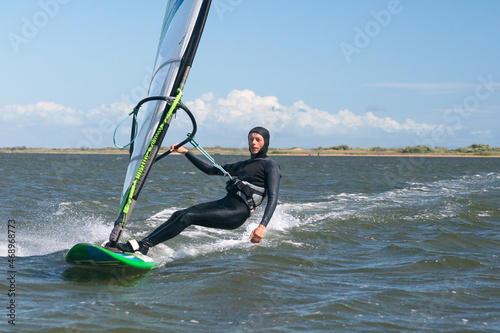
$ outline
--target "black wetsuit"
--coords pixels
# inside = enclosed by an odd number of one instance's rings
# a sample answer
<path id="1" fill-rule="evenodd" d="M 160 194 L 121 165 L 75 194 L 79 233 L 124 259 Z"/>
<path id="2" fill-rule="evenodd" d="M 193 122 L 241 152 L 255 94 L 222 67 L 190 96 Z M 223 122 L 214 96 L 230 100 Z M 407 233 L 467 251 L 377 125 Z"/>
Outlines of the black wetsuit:
<path id="1" fill-rule="evenodd" d="M 251 214 L 252 207 L 238 194 L 231 192 L 219 200 L 200 204 L 175 212 L 166 222 L 161 225 L 143 240 L 150 246 L 154 246 L 176 236 L 190 225 L 195 225 L 213 228 L 228 229 L 235 229 L 241 226 Z M 281 171 L 278 163 L 267 157 L 254 157 L 250 159 L 232 164 L 222 166 L 230 175 L 254 185 L 265 189 L 265 196 L 267 196 L 267 204 L 260 224 L 267 226 L 277 206 L 279 186 Z M 220 170 L 191 152 L 187 152 L 186 157 L 199 169 L 208 175 L 224 175 Z"/>

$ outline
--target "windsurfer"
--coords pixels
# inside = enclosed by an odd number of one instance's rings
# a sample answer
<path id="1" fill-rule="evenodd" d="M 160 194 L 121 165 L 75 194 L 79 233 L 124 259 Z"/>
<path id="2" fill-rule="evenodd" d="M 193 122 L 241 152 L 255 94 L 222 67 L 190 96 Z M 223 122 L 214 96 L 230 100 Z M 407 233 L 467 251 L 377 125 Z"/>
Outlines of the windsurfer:
<path id="1" fill-rule="evenodd" d="M 149 248 L 175 237 L 190 225 L 195 225 L 212 228 L 229 229 L 235 229 L 241 226 L 253 213 L 257 207 L 261 205 L 265 197 L 267 197 L 267 204 L 261 220 L 259 226 L 252 231 L 250 238 L 251 243 L 259 243 L 263 239 L 266 228 L 274 212 L 277 205 L 281 171 L 278 163 L 267 156 L 270 139 L 269 131 L 262 127 L 255 127 L 248 133 L 248 147 L 252 158 L 239 162 L 222 166 L 233 178 L 227 182 L 227 195 L 220 200 L 199 204 L 173 213 L 169 219 L 140 241 L 130 240 L 125 243 L 118 243 L 117 248 L 124 252 L 140 252 L 147 255 Z M 222 171 L 194 154 L 184 147 L 178 147 L 171 145 L 171 151 L 183 154 L 200 170 L 209 175 L 223 175 Z"/>

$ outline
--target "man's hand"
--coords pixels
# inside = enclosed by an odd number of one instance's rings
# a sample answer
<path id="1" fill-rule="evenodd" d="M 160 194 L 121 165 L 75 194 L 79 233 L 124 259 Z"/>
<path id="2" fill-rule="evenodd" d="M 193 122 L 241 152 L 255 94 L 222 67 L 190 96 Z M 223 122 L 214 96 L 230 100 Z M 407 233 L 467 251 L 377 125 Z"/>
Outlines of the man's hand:
<path id="1" fill-rule="evenodd" d="M 264 235 L 266 228 L 264 225 L 260 225 L 255 229 L 253 230 L 250 236 L 250 241 L 253 243 L 260 243 L 264 236 Z"/>
<path id="2" fill-rule="evenodd" d="M 178 147 L 178 143 L 171 145 L 170 150 L 172 152 L 177 152 L 182 154 L 186 154 L 188 151 L 189 150 L 182 146 L 180 147 Z"/>

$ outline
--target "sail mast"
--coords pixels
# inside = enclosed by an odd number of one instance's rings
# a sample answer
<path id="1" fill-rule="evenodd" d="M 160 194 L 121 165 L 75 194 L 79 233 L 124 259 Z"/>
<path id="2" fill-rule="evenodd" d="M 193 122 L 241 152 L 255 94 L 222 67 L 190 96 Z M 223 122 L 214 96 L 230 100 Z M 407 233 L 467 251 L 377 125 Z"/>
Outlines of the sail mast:
<path id="1" fill-rule="evenodd" d="M 208 15 L 209 9 L 211 4 L 211 0 L 207 0 L 202 2 L 200 10 L 200 14 L 197 19 L 195 25 L 191 41 L 186 51 L 185 56 L 182 62 L 180 72 L 185 73 L 181 76 L 177 76 L 180 78 L 180 82 L 176 82 L 174 85 L 175 89 L 183 89 L 191 68 L 205 25 Z M 171 95 L 175 94 L 176 91 L 171 91 Z"/>
<path id="2" fill-rule="evenodd" d="M 138 132 L 135 138 L 125 179 L 119 215 L 109 238 L 110 246 L 117 243 L 134 207 L 143 186 L 155 161 L 173 115 L 180 104 L 183 89 L 193 62 L 196 51 L 199 44 L 211 4 L 211 0 L 170 0 L 167 5 L 161 37 L 155 62 L 155 67 L 149 91 L 149 96 L 138 104 L 137 108 L 145 104 L 144 118 L 139 126 Z"/>

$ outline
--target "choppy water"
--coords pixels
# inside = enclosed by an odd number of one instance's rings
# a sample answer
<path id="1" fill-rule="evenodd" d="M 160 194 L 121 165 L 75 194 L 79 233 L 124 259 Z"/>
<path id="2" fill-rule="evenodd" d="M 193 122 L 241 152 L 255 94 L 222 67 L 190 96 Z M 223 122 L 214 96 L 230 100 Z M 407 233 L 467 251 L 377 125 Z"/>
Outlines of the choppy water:
<path id="1" fill-rule="evenodd" d="M 129 274 L 119 269 L 103 272 L 80 271 L 65 264 L 64 255 L 71 246 L 80 242 L 102 243 L 108 236 L 117 213 L 127 156 L 97 155 L 0 154 L 1 185 L 1 277 L 0 331 L 9 332 L 323 332 L 500 332 L 499 226 L 500 158 L 304 157 L 275 156 L 283 171 L 280 204 L 262 243 L 256 246 L 248 241 L 249 232 L 257 225 L 262 210 L 237 231 L 223 231 L 193 227 L 169 242 L 153 248 L 150 255 L 161 265 L 146 274 Z M 137 205 L 125 237 L 141 237 L 165 220 L 176 209 L 223 196 L 225 179 L 201 174 L 182 156 L 172 156 L 159 163 L 153 171 Z M 12 268 L 8 261 L 8 220 L 15 220 L 16 259 Z M 15 326 L 8 324 L 11 300 L 15 301 Z M 215 156 L 219 163 L 238 161 L 238 156 Z M 14 286 L 8 279 L 15 272 Z M 15 288 L 15 295 L 9 295 L 9 289 Z"/>

